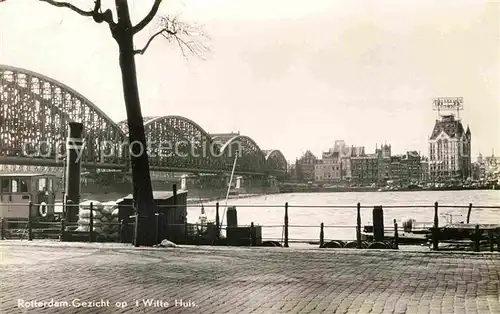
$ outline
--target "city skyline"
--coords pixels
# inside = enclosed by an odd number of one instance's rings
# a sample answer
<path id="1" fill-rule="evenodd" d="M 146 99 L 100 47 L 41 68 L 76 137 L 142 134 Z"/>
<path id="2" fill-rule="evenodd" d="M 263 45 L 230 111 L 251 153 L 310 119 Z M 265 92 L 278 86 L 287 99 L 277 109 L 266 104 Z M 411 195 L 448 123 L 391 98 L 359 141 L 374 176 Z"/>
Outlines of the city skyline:
<path id="1" fill-rule="evenodd" d="M 204 23 L 213 48 L 204 61 L 191 57 L 187 62 L 176 47 L 158 39 L 144 56 L 137 56 L 138 76 L 144 115 L 181 115 L 193 120 L 209 131 L 219 133 L 237 131 L 252 138 L 264 149 L 280 149 L 291 162 L 310 149 L 317 157 L 340 139 L 351 145 L 366 147 L 367 152 L 374 152 L 376 144 L 390 143 L 395 154 L 413 150 L 428 154 L 428 139 L 437 114 L 432 109 L 432 99 L 439 96 L 464 97 L 464 111 L 460 113 L 465 126 L 470 125 L 472 133 L 472 155 L 490 155 L 493 150 L 500 152 L 499 47 L 499 3 L 470 1 L 445 1 L 437 3 L 428 0 L 410 4 L 391 1 L 381 1 L 368 5 L 359 1 L 318 2 L 285 1 L 240 1 L 236 3 L 220 0 L 210 2 L 186 1 L 162 5 L 161 12 L 182 12 L 182 17 L 189 21 Z M 73 88 L 91 100 L 117 122 L 126 118 L 119 73 L 117 48 L 106 27 L 66 10 L 27 0 L 5 1 L 0 6 L 0 26 L 3 30 L 0 39 L 0 63 L 16 66 L 44 74 Z M 152 2 L 139 6 L 139 1 L 130 1 L 134 20 L 144 15 Z M 147 28 L 136 40 L 137 48 L 143 46 L 150 32 Z M 91 7 L 92 1 L 72 1 L 83 8 Z M 21 13 L 30 22 L 18 28 Z M 111 7 L 111 1 L 103 1 L 103 5 Z"/>

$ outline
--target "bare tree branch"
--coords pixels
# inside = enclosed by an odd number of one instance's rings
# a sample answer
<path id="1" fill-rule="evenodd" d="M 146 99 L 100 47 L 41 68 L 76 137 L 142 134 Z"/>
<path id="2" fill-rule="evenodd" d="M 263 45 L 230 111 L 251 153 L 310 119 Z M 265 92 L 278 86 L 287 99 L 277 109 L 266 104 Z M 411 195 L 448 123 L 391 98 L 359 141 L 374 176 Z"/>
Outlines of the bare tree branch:
<path id="1" fill-rule="evenodd" d="M 59 7 L 67 8 L 83 16 L 93 17 L 94 21 L 98 23 L 107 22 L 112 29 L 116 25 L 113 20 L 112 11 L 108 9 L 103 14 L 101 8 L 101 0 L 96 0 L 93 11 L 86 11 L 79 8 L 74 5 L 67 2 L 63 2 L 52 0 L 38 0 L 47 3 L 54 6 Z"/>
<path id="2" fill-rule="evenodd" d="M 151 22 L 156 15 L 159 9 L 160 3 L 161 5 L 162 0 L 155 0 L 155 1 L 152 8 L 149 13 L 145 16 L 143 20 L 142 20 L 135 26 L 132 29 L 133 34 L 135 34 L 141 31 L 146 26 Z"/>
<path id="3" fill-rule="evenodd" d="M 83 16 L 87 16 L 92 17 L 94 11 L 85 11 L 69 3 L 65 2 L 61 2 L 53 0 L 39 0 L 39 1 L 47 3 L 57 7 L 64 7 L 69 9 Z"/>
<path id="4" fill-rule="evenodd" d="M 137 54 L 143 55 L 144 54 L 151 43 L 156 37 L 165 32 L 167 31 L 163 29 L 162 29 L 150 37 L 143 49 L 138 50 L 134 50 L 134 53 Z"/>
<path id="5" fill-rule="evenodd" d="M 169 17 L 167 16 L 158 18 L 158 23 L 161 30 L 156 34 L 160 34 L 170 42 L 175 41 L 179 47 L 184 57 L 188 58 L 186 52 L 187 52 L 200 58 L 204 59 L 204 54 L 211 50 L 211 49 L 201 41 L 204 39 L 210 39 L 203 31 L 203 27 L 197 25 L 184 23 L 178 21 L 177 17 Z"/>

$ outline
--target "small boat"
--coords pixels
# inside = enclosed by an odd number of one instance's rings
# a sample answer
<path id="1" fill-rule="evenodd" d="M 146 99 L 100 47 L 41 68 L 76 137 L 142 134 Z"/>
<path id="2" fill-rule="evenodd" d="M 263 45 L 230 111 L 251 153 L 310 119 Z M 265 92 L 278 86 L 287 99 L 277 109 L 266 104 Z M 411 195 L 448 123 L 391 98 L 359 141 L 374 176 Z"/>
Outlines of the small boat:
<path id="1" fill-rule="evenodd" d="M 410 218 L 403 221 L 403 231 L 398 231 L 398 243 L 403 244 L 413 245 L 426 244 L 428 241 L 428 236 L 430 233 L 430 223 L 421 223 L 417 224 L 415 220 Z M 373 226 L 369 225 L 365 225 L 361 234 L 361 241 L 374 241 Z M 384 231 L 384 241 L 394 241 L 394 230 L 390 231 Z"/>
<path id="2" fill-rule="evenodd" d="M 416 245 L 425 244 L 428 243 L 427 234 L 421 234 L 409 232 L 403 232 L 398 234 L 398 244 Z M 361 233 L 361 240 L 370 242 L 374 241 L 374 237 L 372 232 L 367 232 L 366 229 Z M 384 237 L 384 241 L 390 241 L 394 240 L 394 232 L 385 232 Z"/>

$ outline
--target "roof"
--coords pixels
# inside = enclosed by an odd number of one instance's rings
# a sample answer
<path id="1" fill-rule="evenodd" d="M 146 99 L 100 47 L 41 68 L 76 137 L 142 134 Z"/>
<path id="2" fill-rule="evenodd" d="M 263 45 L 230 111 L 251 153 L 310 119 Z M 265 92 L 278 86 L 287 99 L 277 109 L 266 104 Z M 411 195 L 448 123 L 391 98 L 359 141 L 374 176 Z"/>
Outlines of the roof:
<path id="1" fill-rule="evenodd" d="M 302 157 L 298 160 L 299 162 L 313 160 L 317 160 L 317 157 L 309 150 L 307 150 Z"/>
<path id="2" fill-rule="evenodd" d="M 361 146 L 362 147 L 356 147 L 352 146 L 348 148 L 347 151 L 346 155 L 352 157 L 360 157 L 365 155 L 365 148 Z"/>
<path id="3" fill-rule="evenodd" d="M 174 196 L 172 191 L 153 191 L 153 197 L 155 200 L 162 199 L 168 199 Z M 133 199 L 133 195 L 131 194 L 130 194 L 117 201 L 117 203 L 122 201 L 125 200 L 129 200 Z M 177 195 L 183 194 L 187 194 L 188 191 L 186 190 L 178 190 L 177 193 Z"/>
<path id="4" fill-rule="evenodd" d="M 462 124 L 460 120 L 456 120 L 453 115 L 446 115 L 448 116 L 443 116 L 441 120 L 436 121 L 430 139 L 433 140 L 435 139 L 443 132 L 451 138 L 461 138 L 464 134 L 464 129 Z"/>
<path id="5" fill-rule="evenodd" d="M 56 175 L 54 174 L 50 174 L 32 173 L 0 173 L 0 178 L 5 177 L 56 177 Z"/>

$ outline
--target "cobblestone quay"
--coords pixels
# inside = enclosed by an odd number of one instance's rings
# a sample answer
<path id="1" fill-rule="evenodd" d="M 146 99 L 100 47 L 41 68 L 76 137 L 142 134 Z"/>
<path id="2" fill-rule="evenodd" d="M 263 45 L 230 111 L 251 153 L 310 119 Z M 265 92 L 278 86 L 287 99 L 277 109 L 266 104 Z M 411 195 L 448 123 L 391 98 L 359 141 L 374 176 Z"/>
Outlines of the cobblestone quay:
<path id="1" fill-rule="evenodd" d="M 475 254 L 358 250 L 338 250 L 259 248 L 243 248 L 235 249 L 206 247 L 202 248 L 190 247 L 140 250 L 129 247 L 88 245 L 55 245 L 51 247 L 35 243 L 1 241 L 0 246 L 0 313 L 243 313 L 500 313 L 499 291 L 500 255 L 486 253 Z"/>

